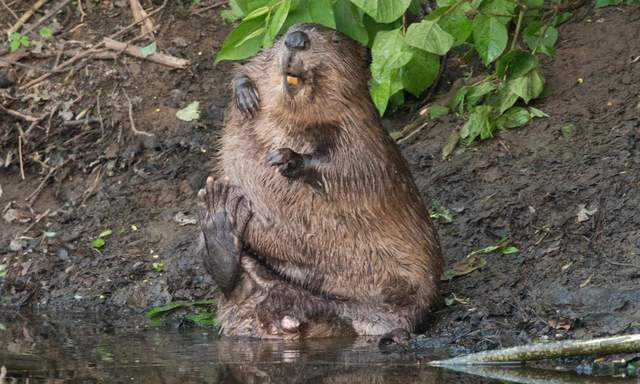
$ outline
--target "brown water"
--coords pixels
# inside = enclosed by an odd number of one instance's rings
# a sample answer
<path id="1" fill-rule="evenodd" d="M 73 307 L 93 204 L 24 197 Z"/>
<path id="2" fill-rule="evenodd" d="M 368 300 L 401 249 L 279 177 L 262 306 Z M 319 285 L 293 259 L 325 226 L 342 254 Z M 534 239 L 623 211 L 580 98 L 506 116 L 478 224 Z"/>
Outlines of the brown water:
<path id="1" fill-rule="evenodd" d="M 415 353 L 382 353 L 374 340 L 324 340 L 295 343 L 219 339 L 214 332 L 201 329 L 135 328 L 130 321 L 125 323 L 71 319 L 60 320 L 42 316 L 34 317 L 6 313 L 0 316 L 0 322 L 6 329 L 0 331 L 0 367 L 6 367 L 4 382 L 0 372 L 0 383 L 241 383 L 419 383 L 436 384 L 459 383 L 494 383 L 503 382 L 425 366 L 426 360 L 417 358 Z M 526 381 L 510 378 L 511 382 L 560 383 L 610 382 L 579 377 L 573 374 L 550 378 L 539 376 L 535 381 Z M 508 374 L 516 376 L 524 371 L 511 369 Z"/>

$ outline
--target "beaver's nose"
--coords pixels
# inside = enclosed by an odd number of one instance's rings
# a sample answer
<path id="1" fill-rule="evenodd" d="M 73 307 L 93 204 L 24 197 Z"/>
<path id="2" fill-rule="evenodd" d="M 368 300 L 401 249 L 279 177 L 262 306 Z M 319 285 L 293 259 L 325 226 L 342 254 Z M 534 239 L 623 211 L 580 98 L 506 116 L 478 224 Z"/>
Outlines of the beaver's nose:
<path id="1" fill-rule="evenodd" d="M 310 41 L 308 36 L 305 32 L 301 31 L 293 31 L 285 34 L 285 46 L 290 49 L 304 50 L 308 49 L 310 45 Z"/>

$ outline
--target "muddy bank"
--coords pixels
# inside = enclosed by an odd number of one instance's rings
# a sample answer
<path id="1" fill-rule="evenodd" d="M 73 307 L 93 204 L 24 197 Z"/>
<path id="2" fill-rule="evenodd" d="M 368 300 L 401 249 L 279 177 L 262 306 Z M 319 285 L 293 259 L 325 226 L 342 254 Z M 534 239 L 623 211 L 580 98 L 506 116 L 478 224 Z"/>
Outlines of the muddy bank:
<path id="1" fill-rule="evenodd" d="M 508 235 L 519 253 L 486 255 L 487 267 L 443 284 L 443 295 L 456 300 L 436 313 L 425 344 L 438 340 L 479 349 L 524 342 L 534 339 L 598 336 L 640 331 L 640 120 L 640 51 L 638 6 L 584 11 L 585 17 L 562 26 L 556 56 L 544 64 L 549 94 L 534 105 L 550 115 L 516 131 L 506 131 L 489 141 L 457 150 L 451 160 L 441 160 L 440 152 L 450 132 L 462 123 L 450 117 L 401 144 L 422 194 L 453 212 L 453 221 L 436 223 L 448 266 L 474 251 Z M 4 305 L 41 311 L 104 312 L 115 314 L 139 314 L 152 306 L 176 300 L 194 300 L 212 297 L 216 290 L 195 256 L 195 192 L 203 184 L 229 95 L 229 64 L 213 65 L 213 54 L 229 30 L 215 9 L 196 15 L 186 6 L 172 2 L 157 16 L 159 49 L 193 61 L 188 71 L 177 71 L 122 55 L 115 60 L 91 60 L 73 72 L 54 76 L 33 89 L 10 88 L 0 96 L 4 106 L 36 116 L 47 116 L 25 139 L 20 167 L 17 134 L 29 130 L 31 123 L 3 114 L 0 123 L 0 185 L 3 191 L 0 201 L 0 264 L 8 266 L 0 293 Z M 82 16 L 70 7 L 59 21 L 64 38 L 94 42 L 131 22 L 128 5 L 87 4 L 84 28 L 68 33 Z M 197 124 L 178 122 L 174 112 L 193 101 L 199 101 L 205 113 Z M 154 136 L 136 134 L 131 128 L 127 96 L 131 99 L 135 127 Z M 106 229 L 112 232 L 100 250 L 90 245 Z M 23 84 L 39 74 L 20 69 Z M 51 65 L 55 57 L 28 61 L 34 65 Z M 70 125 L 88 114 L 98 121 Z"/>

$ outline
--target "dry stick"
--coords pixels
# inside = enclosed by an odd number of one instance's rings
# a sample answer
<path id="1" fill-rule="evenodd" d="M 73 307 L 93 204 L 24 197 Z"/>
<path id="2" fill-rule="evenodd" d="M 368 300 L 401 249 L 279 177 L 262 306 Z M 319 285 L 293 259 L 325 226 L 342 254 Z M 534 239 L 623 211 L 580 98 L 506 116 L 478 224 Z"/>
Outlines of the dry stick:
<path id="1" fill-rule="evenodd" d="M 135 21 L 143 21 L 141 26 L 141 30 L 142 34 L 146 35 L 150 35 L 154 32 L 155 28 L 151 19 L 150 19 L 138 0 L 130 0 L 130 5 L 133 16 Z"/>
<path id="2" fill-rule="evenodd" d="M 596 376 L 590 377 L 578 375 L 572 372 L 528 368 L 519 368 L 499 366 L 457 366 L 455 367 L 446 367 L 454 371 L 477 376 L 503 382 L 526 384 L 599 384 L 615 382 L 611 377 L 600 377 Z"/>
<path id="3" fill-rule="evenodd" d="M 183 69 L 189 65 L 191 61 L 160 53 L 155 53 L 146 57 L 143 53 L 142 48 L 114 40 L 109 38 L 104 38 L 104 43 L 107 48 L 123 52 L 134 57 L 150 61 L 159 64 L 173 68 Z"/>
<path id="4" fill-rule="evenodd" d="M 70 2 L 73 0 L 63 0 L 63 1 L 38 20 L 37 22 L 30 26 L 26 29 L 25 30 L 23 34 L 27 34 L 34 30 L 43 23 L 53 16 L 58 12 Z"/>
<path id="5" fill-rule="evenodd" d="M 30 9 L 21 17 L 18 20 L 7 32 L 8 35 L 10 35 L 14 32 L 18 31 L 38 9 L 42 7 L 48 0 L 38 0 L 35 4 L 34 3 Z"/>
<path id="6" fill-rule="evenodd" d="M 0 0 L 0 2 L 7 11 L 17 20 L 19 20 L 19 18 L 15 12 L 3 1 L 5 0 Z"/>
<path id="7" fill-rule="evenodd" d="M 24 114 L 20 112 L 7 108 L 0 104 L 0 108 L 10 115 L 17 117 L 29 122 L 37 122 L 41 120 L 41 118 L 39 118 Z"/>
<path id="8" fill-rule="evenodd" d="M 50 169 L 48 173 L 43 179 L 35 190 L 25 199 L 29 204 L 33 204 L 44 187 L 46 183 L 54 174 L 60 168 L 67 163 L 66 161 L 61 164 Z"/>
<path id="9" fill-rule="evenodd" d="M 430 362 L 428 365 L 442 367 L 455 366 L 504 364 L 536 360 L 591 355 L 599 356 L 622 353 L 635 353 L 640 352 L 640 333 L 621 336 L 578 341 L 573 340 L 539 344 L 534 344 L 471 354 L 455 358 Z"/>
<path id="10" fill-rule="evenodd" d="M 140 131 L 136 129 L 133 117 L 133 106 L 131 100 L 126 92 L 124 92 L 126 98 L 127 98 L 129 106 L 129 115 L 130 125 L 131 129 L 135 135 L 143 135 L 148 137 L 152 137 L 155 135 L 154 134 L 144 131 Z"/>
<path id="11" fill-rule="evenodd" d="M 22 137 L 19 131 L 18 133 L 18 144 L 19 160 L 21 176 L 22 180 L 26 179 L 24 171 L 23 157 L 22 154 Z"/>
<path id="12" fill-rule="evenodd" d="M 100 50 L 104 44 L 104 42 L 100 42 L 93 47 L 86 51 L 79 53 L 75 56 L 67 60 L 56 67 L 51 70 L 56 70 L 64 68 L 91 54 L 96 52 Z M 138 23 L 143 21 L 144 19 L 130 24 L 123 29 L 109 36 L 109 38 L 114 39 L 123 34 L 127 32 L 132 28 L 136 26 Z M 50 77 L 53 74 L 45 74 L 28 83 L 21 88 L 29 88 L 40 83 Z M 169 0 L 164 0 L 163 4 L 153 11 L 149 13 L 146 17 L 150 17 L 159 12 L 165 7 Z"/>

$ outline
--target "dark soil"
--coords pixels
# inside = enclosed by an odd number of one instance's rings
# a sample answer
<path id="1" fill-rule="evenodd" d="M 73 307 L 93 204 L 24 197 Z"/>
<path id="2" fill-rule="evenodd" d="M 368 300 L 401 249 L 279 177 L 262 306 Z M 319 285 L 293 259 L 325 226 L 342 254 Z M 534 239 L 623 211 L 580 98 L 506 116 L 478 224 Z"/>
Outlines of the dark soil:
<path id="1" fill-rule="evenodd" d="M 0 112 L 0 211 L 0 263 L 8 267 L 0 292 L 4 305 L 46 311 L 138 314 L 153 306 L 176 300 L 193 300 L 211 297 L 216 290 L 194 253 L 198 227 L 189 223 L 194 219 L 195 193 L 203 185 L 229 96 L 230 64 L 213 65 L 213 55 L 230 28 L 221 21 L 217 8 L 195 16 L 182 2 L 172 2 L 154 19 L 159 26 L 158 49 L 193 61 L 188 71 L 173 70 L 123 55 L 114 60 L 88 60 L 29 89 L 19 87 L 42 73 L 31 70 L 0 68 L 0 73 L 18 81 L 18 85 L 0 92 L 2 106 L 36 117 L 46 116 L 30 130 L 31 123 Z M 421 346 L 454 342 L 477 350 L 538 339 L 597 336 L 640 331 L 640 63 L 640 11 L 639 7 L 581 10 L 584 17 L 561 26 L 556 57 L 543 65 L 549 95 L 534 104 L 551 116 L 521 129 L 503 132 L 491 140 L 457 150 L 449 161 L 440 159 L 448 135 L 462 123 L 451 117 L 400 145 L 423 195 L 455 213 L 452 223 L 437 222 L 448 266 L 475 250 L 508 235 L 519 253 L 484 255 L 488 266 L 443 284 L 443 294 L 458 300 L 434 314 L 433 326 L 418 341 Z M 128 2 L 85 2 L 85 25 L 69 33 L 81 20 L 74 6 L 58 17 L 63 32 L 52 41 L 74 40 L 93 44 L 131 22 Z M 200 101 L 204 112 L 198 124 L 178 122 L 174 113 L 192 101 Z M 107 228 L 113 231 L 102 249 L 93 249 L 89 243 Z M 37 67 L 51 67 L 56 56 L 44 59 L 22 58 L 21 62 Z M 127 94 L 132 100 L 135 127 L 154 136 L 134 134 L 129 121 Z M 32 204 L 25 200 L 51 174 Z M 64 125 L 62 119 L 81 120 L 88 117 L 95 120 Z M 0 13 L 0 25 L 12 23 L 10 16 Z M 25 179 L 21 179 L 20 145 Z M 18 1 L 17 11 L 23 12 L 27 6 Z M 397 125 L 401 118 L 390 118 L 390 125 Z M 53 51 L 45 44 L 43 52 Z"/>

